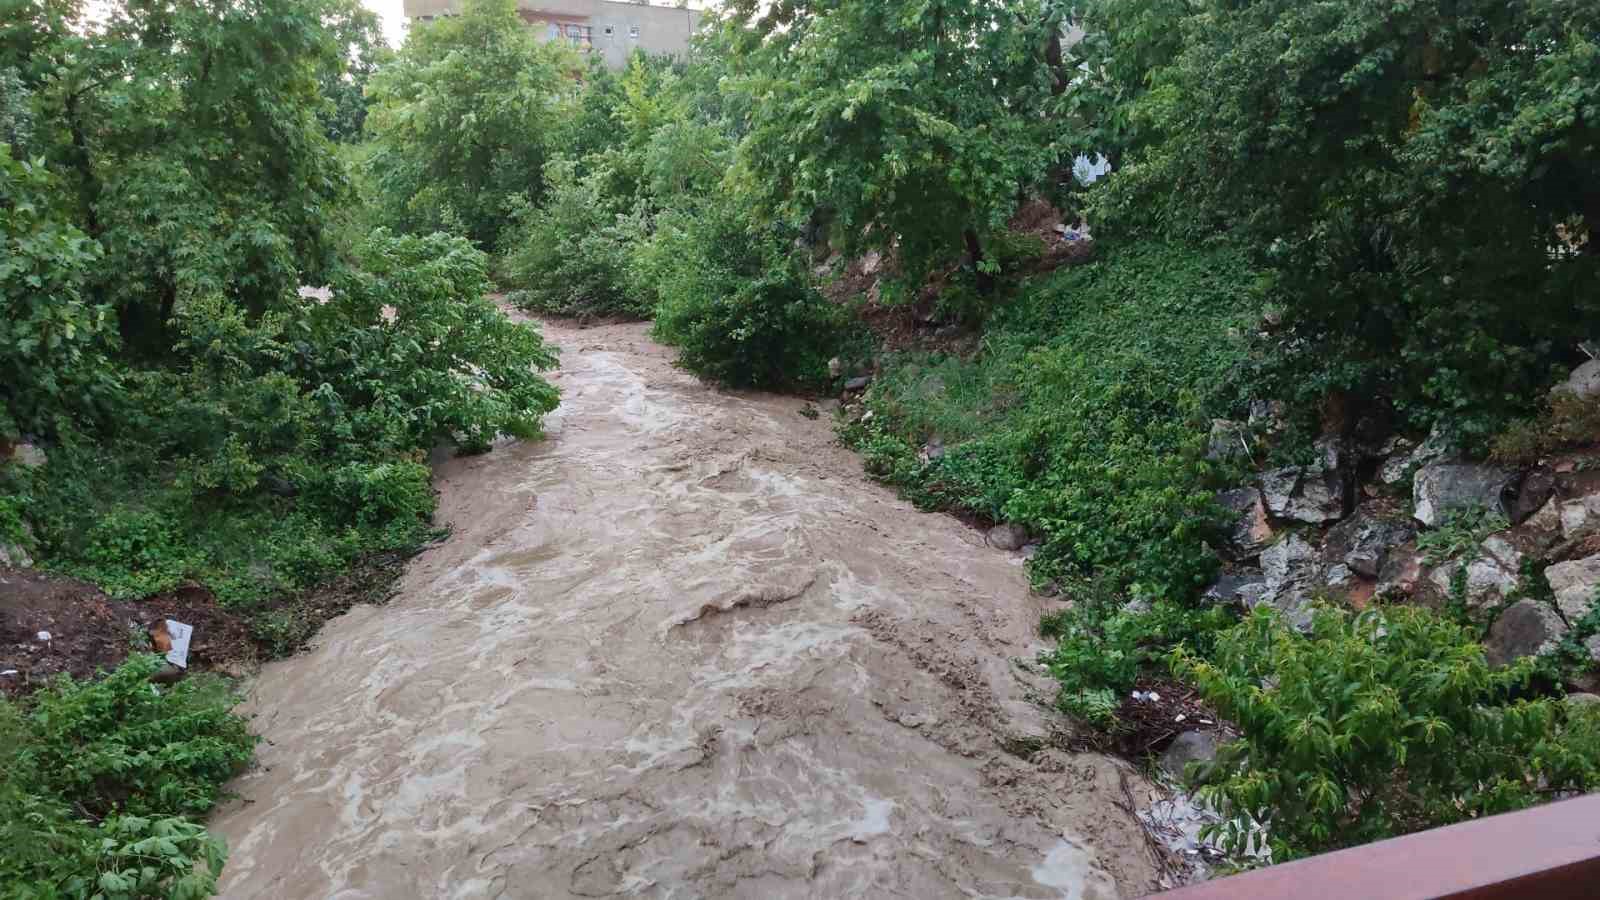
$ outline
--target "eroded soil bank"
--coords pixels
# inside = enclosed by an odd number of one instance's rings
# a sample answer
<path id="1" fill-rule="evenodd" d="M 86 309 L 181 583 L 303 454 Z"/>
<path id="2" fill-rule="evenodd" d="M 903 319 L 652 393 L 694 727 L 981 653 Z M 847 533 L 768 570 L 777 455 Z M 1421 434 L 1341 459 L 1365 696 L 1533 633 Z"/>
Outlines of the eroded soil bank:
<path id="1" fill-rule="evenodd" d="M 1051 720 L 1031 698 L 1048 695 L 1050 683 L 1015 662 L 1036 656 L 1039 602 L 1029 595 L 1019 558 L 985 547 L 982 535 L 947 517 L 919 513 L 862 477 L 858 459 L 834 445 L 827 417 L 803 418 L 804 400 L 719 392 L 674 369 L 640 324 L 579 330 L 552 324 L 545 333 L 563 348 L 563 406 L 548 420 L 549 439 L 442 464 L 440 517 L 456 527 L 452 539 L 413 562 L 391 604 L 357 609 L 327 625 L 311 650 L 262 670 L 246 708 L 264 737 L 257 769 L 234 783 L 240 798 L 214 820 L 232 847 L 223 893 L 234 898 L 569 897 L 1134 897 L 1152 886 L 1155 864 L 1124 797 L 1144 791 L 1128 765 L 1108 757 L 1043 749 Z"/>

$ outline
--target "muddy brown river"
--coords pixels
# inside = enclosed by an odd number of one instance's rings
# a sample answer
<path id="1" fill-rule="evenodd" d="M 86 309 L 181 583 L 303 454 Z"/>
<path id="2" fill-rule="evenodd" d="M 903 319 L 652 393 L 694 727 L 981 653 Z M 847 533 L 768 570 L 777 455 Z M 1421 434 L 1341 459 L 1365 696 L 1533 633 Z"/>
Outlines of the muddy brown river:
<path id="1" fill-rule="evenodd" d="M 675 369 L 641 324 L 578 329 L 550 324 L 545 335 L 562 347 L 562 406 L 547 420 L 548 438 L 440 465 L 441 519 L 453 523 L 453 537 L 413 561 L 389 605 L 359 608 L 326 625 L 312 649 L 262 670 L 244 708 L 263 737 L 258 766 L 232 785 L 239 798 L 213 820 L 232 848 L 222 891 L 229 898 L 906 897 L 1110 899 L 1150 889 L 1156 866 L 1124 797 L 1144 788 L 1127 763 L 1048 748 L 1050 682 L 1033 670 L 1041 601 L 1029 594 L 1020 557 L 987 547 L 981 534 L 948 517 L 921 513 L 863 477 L 858 458 L 835 445 L 828 417 L 804 418 L 802 399 L 720 392 Z"/>

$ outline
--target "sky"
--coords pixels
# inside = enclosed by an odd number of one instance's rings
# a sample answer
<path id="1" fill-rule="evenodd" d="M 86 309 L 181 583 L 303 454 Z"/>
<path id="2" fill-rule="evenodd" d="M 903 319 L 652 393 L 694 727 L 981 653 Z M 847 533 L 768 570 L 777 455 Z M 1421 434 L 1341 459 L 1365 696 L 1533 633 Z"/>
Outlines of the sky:
<path id="1" fill-rule="evenodd" d="M 375 12 L 382 18 L 385 36 L 391 45 L 397 47 L 402 43 L 404 35 L 404 18 L 402 10 L 402 0 L 362 0 L 364 5 Z"/>

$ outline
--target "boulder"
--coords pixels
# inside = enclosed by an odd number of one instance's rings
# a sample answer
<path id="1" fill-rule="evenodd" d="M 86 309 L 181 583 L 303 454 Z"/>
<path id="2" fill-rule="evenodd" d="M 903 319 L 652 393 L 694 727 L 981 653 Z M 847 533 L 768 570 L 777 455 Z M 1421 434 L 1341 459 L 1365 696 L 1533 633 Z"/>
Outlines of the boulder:
<path id="1" fill-rule="evenodd" d="M 1590 693 L 1579 692 L 1567 694 L 1562 700 L 1570 710 L 1575 710 L 1585 708 L 1600 707 L 1600 695 Z"/>
<path id="2" fill-rule="evenodd" d="M 1263 473 L 1259 482 L 1267 510 L 1273 518 L 1311 524 L 1323 524 L 1343 518 L 1347 510 L 1348 481 L 1337 442 L 1326 439 L 1318 443 L 1320 462 L 1311 465 L 1286 467 Z"/>
<path id="3" fill-rule="evenodd" d="M 32 443 L 25 442 L 14 445 L 11 452 L 10 460 L 13 464 L 26 468 L 36 468 L 44 466 L 48 460 L 47 455 L 43 449 Z"/>
<path id="4" fill-rule="evenodd" d="M 1257 556 L 1270 541 L 1273 533 L 1260 490 L 1252 487 L 1219 492 L 1216 497 L 1217 501 L 1236 516 L 1223 549 L 1224 555 L 1236 561 L 1247 559 Z"/>
<path id="5" fill-rule="evenodd" d="M 1591 636 L 1585 640 L 1583 645 L 1589 659 L 1596 664 L 1600 664 L 1600 634 L 1596 634 Z"/>
<path id="6" fill-rule="evenodd" d="M 945 454 L 945 448 L 941 438 L 935 437 L 929 440 L 922 448 L 920 454 L 922 462 L 926 463 L 936 461 L 942 458 Z"/>
<path id="7" fill-rule="evenodd" d="M 995 526 L 988 531 L 986 537 L 989 544 L 999 549 L 1007 551 L 1014 551 L 1018 550 L 1028 543 L 1029 536 L 1027 530 L 1021 525 L 1014 523 L 1002 523 Z"/>
<path id="8" fill-rule="evenodd" d="M 1321 584 L 1322 572 L 1317 551 L 1299 535 L 1292 534 L 1262 551 L 1261 560 L 1265 589 L 1254 605 L 1269 603 L 1282 613 L 1286 622 L 1301 630 L 1309 629 L 1312 615 L 1311 602 L 1315 591 Z"/>
<path id="9" fill-rule="evenodd" d="M 1578 366 L 1566 381 L 1556 386 L 1555 390 L 1565 390 L 1584 400 L 1600 397 L 1600 359 L 1591 359 Z"/>
<path id="10" fill-rule="evenodd" d="M 1451 443 L 1437 425 L 1421 444 L 1402 438 L 1395 438 L 1385 461 L 1379 470 L 1379 478 L 1384 484 L 1391 485 L 1397 484 L 1426 465 L 1442 460 L 1450 456 L 1453 450 Z"/>
<path id="11" fill-rule="evenodd" d="M 27 568 L 33 566 L 33 560 L 26 550 L 21 545 L 0 541 L 0 566 L 6 566 L 18 568 Z"/>
<path id="12" fill-rule="evenodd" d="M 876 274 L 881 265 L 882 257 L 879 251 L 873 250 L 866 253 L 860 260 L 860 270 L 863 275 L 871 275 Z"/>
<path id="13" fill-rule="evenodd" d="M 1523 657 L 1542 654 L 1553 649 L 1569 629 L 1559 614 L 1548 606 L 1533 600 L 1521 600 L 1506 609 L 1492 625 L 1485 643 L 1486 657 L 1491 665 L 1503 666 Z"/>
<path id="14" fill-rule="evenodd" d="M 1259 570 L 1247 570 L 1241 572 L 1223 575 L 1205 590 L 1202 596 L 1203 601 L 1214 604 L 1234 604 L 1246 609 L 1257 605 L 1267 590 L 1267 581 Z"/>
<path id="15" fill-rule="evenodd" d="M 1375 515 L 1363 509 L 1331 528 L 1327 534 L 1323 549 L 1323 561 L 1331 565 L 1341 563 L 1357 574 L 1369 578 L 1377 578 L 1391 549 L 1414 538 L 1417 530 L 1406 521 Z"/>
<path id="16" fill-rule="evenodd" d="M 1545 577 L 1559 609 L 1569 622 L 1575 622 L 1585 615 L 1596 598 L 1596 594 L 1600 587 L 1600 553 L 1583 559 L 1550 565 L 1545 571 Z"/>
<path id="17" fill-rule="evenodd" d="M 1190 762 L 1210 763 L 1215 761 L 1218 749 L 1215 735 L 1211 732 L 1192 730 L 1179 734 L 1162 754 L 1160 764 L 1163 769 L 1175 778 L 1184 779 L 1187 766 Z"/>
<path id="18" fill-rule="evenodd" d="M 1508 511 L 1505 495 L 1513 482 L 1514 473 L 1498 467 L 1478 464 L 1456 463 L 1431 463 L 1417 472 L 1413 486 L 1414 516 L 1418 522 L 1430 528 L 1439 525 L 1450 510 L 1482 507 L 1507 515 Z"/>
<path id="19" fill-rule="evenodd" d="M 1523 556 L 1503 535 L 1493 535 L 1483 542 L 1477 557 L 1466 563 L 1465 602 L 1470 609 L 1481 610 L 1495 606 L 1504 601 L 1517 587 Z M 1453 580 L 1460 567 L 1455 564 L 1446 564 L 1435 570 L 1430 577 L 1432 584 L 1443 594 L 1450 594 Z"/>
<path id="20" fill-rule="evenodd" d="M 1390 550 L 1384 560 L 1379 572 L 1376 592 L 1377 596 L 1396 595 L 1415 597 L 1425 585 L 1423 556 L 1417 548 L 1415 541 L 1411 540 Z"/>
<path id="21" fill-rule="evenodd" d="M 1561 535 L 1564 540 L 1573 540 L 1588 536 L 1600 529 L 1600 494 L 1592 494 L 1583 497 L 1562 502 L 1557 507 Z"/>
<path id="22" fill-rule="evenodd" d="M 1514 525 L 1522 523 L 1537 514 L 1552 498 L 1556 485 L 1556 475 L 1549 467 L 1539 466 L 1530 471 L 1523 477 L 1507 510 L 1510 522 Z"/>
<path id="23" fill-rule="evenodd" d="M 858 376 L 849 379 L 845 382 L 843 387 L 846 392 L 854 392 L 864 390 L 870 382 L 870 377 L 866 376 Z"/>
<path id="24" fill-rule="evenodd" d="M 1215 461 L 1224 461 L 1249 458 L 1248 443 L 1248 430 L 1244 424 L 1226 419 L 1212 419 L 1208 440 L 1206 458 Z"/>

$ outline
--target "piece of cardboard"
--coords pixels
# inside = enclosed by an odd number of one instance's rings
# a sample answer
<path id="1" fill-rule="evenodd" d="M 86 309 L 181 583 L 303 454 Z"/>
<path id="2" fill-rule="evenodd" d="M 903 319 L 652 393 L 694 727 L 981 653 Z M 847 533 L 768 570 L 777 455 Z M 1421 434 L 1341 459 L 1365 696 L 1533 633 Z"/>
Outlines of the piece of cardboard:
<path id="1" fill-rule="evenodd" d="M 193 629 L 191 625 L 168 619 L 165 623 L 171 639 L 171 648 L 165 657 L 168 662 L 181 668 L 187 668 L 187 658 Z"/>

